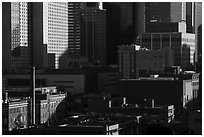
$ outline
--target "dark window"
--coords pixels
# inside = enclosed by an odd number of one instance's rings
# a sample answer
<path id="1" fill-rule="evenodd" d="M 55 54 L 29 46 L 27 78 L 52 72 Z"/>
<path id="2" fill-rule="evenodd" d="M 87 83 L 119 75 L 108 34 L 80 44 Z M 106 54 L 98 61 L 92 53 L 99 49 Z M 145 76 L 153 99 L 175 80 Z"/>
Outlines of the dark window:
<path id="1" fill-rule="evenodd" d="M 56 83 L 74 83 L 74 81 L 53 81 Z"/>
<path id="2" fill-rule="evenodd" d="M 74 86 L 63 86 L 66 88 L 74 88 Z"/>
<path id="3" fill-rule="evenodd" d="M 96 2 L 87 2 L 87 7 L 92 7 L 96 6 Z"/>

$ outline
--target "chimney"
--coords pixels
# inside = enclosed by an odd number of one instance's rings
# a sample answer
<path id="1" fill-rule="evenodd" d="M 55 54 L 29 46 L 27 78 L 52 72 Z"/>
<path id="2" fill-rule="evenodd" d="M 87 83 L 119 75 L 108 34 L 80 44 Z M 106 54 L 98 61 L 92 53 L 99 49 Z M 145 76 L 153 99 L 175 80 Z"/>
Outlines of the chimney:
<path id="1" fill-rule="evenodd" d="M 123 104 L 126 104 L 126 97 L 123 97 Z"/>
<path id="2" fill-rule="evenodd" d="M 109 107 L 110 109 L 112 105 L 112 101 L 110 100 L 109 100 Z"/>
<path id="3" fill-rule="evenodd" d="M 154 104 L 154 99 L 152 99 L 152 107 L 153 109 L 155 105 Z"/>

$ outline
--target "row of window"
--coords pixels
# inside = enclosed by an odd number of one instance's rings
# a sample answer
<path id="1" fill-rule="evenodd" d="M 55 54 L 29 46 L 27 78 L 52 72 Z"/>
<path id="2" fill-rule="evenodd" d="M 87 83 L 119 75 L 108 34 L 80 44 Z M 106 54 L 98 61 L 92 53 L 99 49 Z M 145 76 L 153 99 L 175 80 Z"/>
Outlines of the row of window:
<path id="1" fill-rule="evenodd" d="M 68 12 L 68 7 L 64 6 L 66 7 L 60 7 L 56 5 L 51 6 L 51 4 L 48 8 L 48 11 L 53 13 L 64 14 Z"/>
<path id="2" fill-rule="evenodd" d="M 198 86 L 199 84 L 199 82 L 192 82 L 192 86 Z"/>
<path id="3" fill-rule="evenodd" d="M 13 108 L 9 110 L 10 112 L 10 114 L 19 113 L 19 112 L 23 112 L 27 111 L 27 107 L 21 107 L 17 108 Z"/>
<path id="4" fill-rule="evenodd" d="M 62 21 L 64 23 L 65 20 L 67 22 L 68 21 L 68 17 L 62 17 L 59 15 L 56 16 L 58 17 L 52 17 L 48 16 L 48 19 L 55 20 L 59 21 L 59 19 L 61 23 Z"/>
<path id="5" fill-rule="evenodd" d="M 20 119 L 16 117 L 14 118 L 10 118 L 10 123 L 14 123 L 15 121 L 20 120 L 22 122 L 28 121 L 27 120 L 27 116 L 20 116 Z"/>
<path id="6" fill-rule="evenodd" d="M 200 76 L 196 75 L 191 78 L 193 79 L 199 79 L 199 77 Z"/>
<path id="7" fill-rule="evenodd" d="M 54 108 L 58 106 L 57 105 L 60 103 L 62 99 L 57 100 L 56 102 L 52 103 L 50 103 L 50 107 L 50 108 Z M 48 104 L 41 104 L 41 109 L 47 109 L 49 106 Z"/>
<path id="8" fill-rule="evenodd" d="M 48 35 L 61 35 L 63 34 L 63 36 L 69 35 L 66 33 L 68 33 L 67 30 L 63 31 L 59 31 L 59 29 L 58 30 L 54 29 L 56 30 L 48 30 L 48 32 L 54 32 L 52 33 L 48 33 Z M 65 29 L 60 29 L 60 30 L 64 30 Z M 57 34 L 57 33 L 58 33 L 59 34 Z"/>

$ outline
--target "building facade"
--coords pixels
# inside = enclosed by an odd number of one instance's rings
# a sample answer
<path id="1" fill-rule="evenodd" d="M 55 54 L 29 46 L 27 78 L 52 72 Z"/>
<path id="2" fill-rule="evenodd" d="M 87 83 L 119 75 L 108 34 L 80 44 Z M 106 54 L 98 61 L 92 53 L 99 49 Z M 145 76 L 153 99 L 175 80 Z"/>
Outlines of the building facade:
<path id="1" fill-rule="evenodd" d="M 202 23 L 202 3 L 200 2 L 148 2 L 146 3 L 145 4 L 145 32 L 149 33 L 152 29 L 152 24 L 157 23 L 174 23 L 183 21 L 186 22 L 186 32 L 195 34 L 195 61 L 197 61 L 198 51 L 197 52 L 198 38 L 198 28 Z"/>
<path id="2" fill-rule="evenodd" d="M 92 63 L 96 64 L 105 65 L 106 63 L 106 10 L 103 9 L 100 4 L 96 2 L 91 5 L 88 3 L 83 3 L 83 6 L 81 10 L 81 32 L 81 55 L 84 56 L 88 57 L 89 62 Z"/>
<path id="3" fill-rule="evenodd" d="M 81 73 L 75 74 L 63 74 L 57 73 L 59 74 L 37 74 L 36 79 L 36 85 L 37 87 L 54 85 L 58 86 L 62 86 L 68 91 L 72 94 L 81 94 L 85 92 L 85 75 Z M 30 81 L 29 83 L 30 77 L 30 76 L 26 74 L 15 74 L 13 75 L 5 75 L 6 83 L 6 88 L 15 88 L 30 87 Z"/>
<path id="4" fill-rule="evenodd" d="M 118 55 L 119 53 L 119 77 L 122 79 L 132 79 L 139 78 L 139 74 L 140 76 L 143 74 L 155 72 L 163 72 L 165 68 L 173 65 L 173 59 L 172 61 L 173 52 L 169 49 L 168 48 L 161 50 L 146 50 L 136 49 L 136 46 L 134 45 L 130 45 L 128 46 L 119 46 Z"/>
<path id="5" fill-rule="evenodd" d="M 52 124 L 54 122 L 55 122 L 61 118 L 57 117 L 59 114 L 57 113 L 64 113 L 59 111 L 59 106 L 61 102 L 65 99 L 66 95 L 63 93 L 57 92 L 57 91 L 56 87 L 47 87 L 43 88 L 36 88 L 36 105 L 35 110 L 36 114 L 36 122 L 34 122 L 38 125 L 45 124 L 43 123 Z M 63 109 L 62 111 L 64 111 Z"/>
<path id="6" fill-rule="evenodd" d="M 196 48 L 195 61 L 197 61 L 198 55 L 198 50 L 199 40 L 198 42 L 199 36 L 199 26 L 202 25 L 202 2 L 193 2 L 193 8 L 194 12 L 192 13 L 194 13 L 193 17 L 194 31 L 195 35 L 196 39 L 195 37 L 196 44 Z"/>
<path id="7" fill-rule="evenodd" d="M 8 69 L 17 69 L 28 68 L 31 64 L 31 54 L 30 56 L 31 45 L 29 44 L 30 40 L 30 36 L 29 32 L 30 22 L 29 17 L 30 19 L 29 11 L 30 13 L 30 8 L 29 3 L 25 2 L 3 2 L 2 17 L 3 30 L 2 41 L 3 58 L 3 66 L 3 70 Z"/>
<path id="8" fill-rule="evenodd" d="M 163 77 L 163 76 L 155 78 L 148 77 L 144 78 L 135 79 L 121 80 L 119 82 L 119 88 L 120 96 L 126 97 L 127 99 L 127 103 L 137 103 L 141 102 L 145 99 L 154 99 L 156 104 L 169 105 L 174 105 L 177 110 L 186 106 L 187 103 L 191 101 L 198 98 L 198 90 L 199 88 L 197 87 L 199 82 L 195 82 L 198 80 L 198 75 L 199 74 L 195 73 L 194 74 L 190 74 L 187 78 L 186 75 L 181 76 L 177 75 L 178 76 L 173 76 Z"/>
<path id="9" fill-rule="evenodd" d="M 195 49 L 195 34 L 185 33 L 174 32 L 172 33 L 167 33 L 163 32 L 165 33 L 146 33 L 142 34 L 142 41 L 141 39 L 142 46 L 152 50 L 157 50 L 162 49 L 166 47 L 170 47 L 173 51 L 173 59 L 174 65 L 185 67 L 191 64 L 193 64 L 195 63 L 194 59 Z"/>
<path id="10" fill-rule="evenodd" d="M 184 2 L 148 2 L 146 3 L 145 4 L 145 32 L 149 32 L 151 22 L 152 23 L 157 23 L 161 22 L 164 23 L 175 22 L 186 21 L 186 3 Z"/>
<path id="11" fill-rule="evenodd" d="M 106 9 L 107 17 L 107 64 L 118 64 L 118 60 L 117 47 L 118 45 L 127 44 L 132 44 L 133 40 L 137 35 L 136 36 L 137 31 L 142 31 L 142 27 L 136 27 L 138 22 L 136 21 L 139 20 L 140 20 L 141 25 L 143 25 L 142 22 L 141 24 L 143 16 L 139 13 L 139 11 L 144 11 L 142 8 L 138 10 L 136 10 L 140 7 L 137 8 L 137 3 L 131 2 L 104 2 L 103 5 L 104 9 Z M 138 19 L 137 16 L 137 15 L 141 15 Z"/>
<path id="12" fill-rule="evenodd" d="M 68 31 L 68 49 L 61 58 L 63 58 L 64 56 L 65 61 L 64 63 L 68 65 L 66 66 L 70 68 L 76 67 L 78 60 L 80 56 L 80 45 L 81 41 L 80 32 L 80 18 L 81 2 L 68 2 L 68 28 L 69 26 Z M 63 59 L 61 59 L 62 61 L 63 63 Z"/>
<path id="13" fill-rule="evenodd" d="M 15 99 L 8 99 L 8 96 L 7 99 L 3 100 L 2 107 L 2 131 L 10 131 L 14 129 L 26 128 L 28 123 L 28 100 L 24 99 L 19 99 L 21 98 Z"/>
<path id="14" fill-rule="evenodd" d="M 68 16 L 69 18 L 68 11 L 68 3 L 64 2 L 43 2 L 43 44 L 46 44 L 47 46 L 48 62 L 48 67 L 50 68 L 54 67 L 56 69 L 63 68 L 65 64 L 60 63 L 59 59 L 68 49 Z M 53 58 L 50 58 L 51 55 L 53 55 Z"/>

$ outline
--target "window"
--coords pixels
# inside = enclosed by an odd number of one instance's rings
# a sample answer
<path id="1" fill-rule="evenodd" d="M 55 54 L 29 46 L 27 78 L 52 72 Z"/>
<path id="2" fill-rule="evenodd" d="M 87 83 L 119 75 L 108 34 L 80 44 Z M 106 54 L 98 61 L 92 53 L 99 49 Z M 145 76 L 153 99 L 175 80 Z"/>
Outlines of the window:
<path id="1" fill-rule="evenodd" d="M 13 109 L 10 109 L 10 114 L 12 114 Z"/>
<path id="2" fill-rule="evenodd" d="M 14 122 L 13 121 L 13 118 L 10 118 L 10 123 Z"/>

